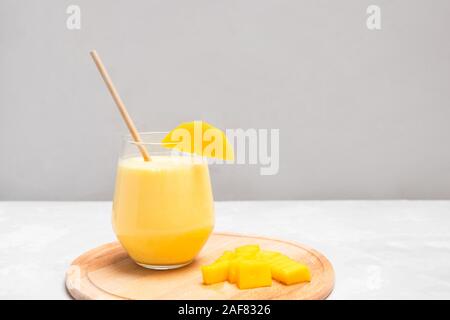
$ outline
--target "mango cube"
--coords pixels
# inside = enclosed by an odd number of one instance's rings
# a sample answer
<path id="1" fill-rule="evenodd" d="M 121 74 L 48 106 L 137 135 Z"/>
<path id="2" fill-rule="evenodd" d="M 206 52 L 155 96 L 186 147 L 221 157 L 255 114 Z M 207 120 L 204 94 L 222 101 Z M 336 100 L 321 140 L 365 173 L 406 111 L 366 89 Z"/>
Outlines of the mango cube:
<path id="1" fill-rule="evenodd" d="M 284 262 L 279 265 L 271 266 L 272 277 L 276 280 L 286 285 L 289 285 L 304 282 L 309 282 L 311 279 L 311 274 L 309 268 L 305 265 L 293 261 L 289 262 Z"/>
<path id="2" fill-rule="evenodd" d="M 238 270 L 237 285 L 239 289 L 247 289 L 267 286 L 271 286 L 272 282 L 272 278 L 269 264 L 265 262 L 256 260 L 244 260 L 239 261 L 238 266 Z"/>
<path id="3" fill-rule="evenodd" d="M 229 265 L 228 281 L 231 283 L 236 283 L 239 276 L 239 265 L 240 261 L 244 258 L 240 257 L 237 257 L 232 260 L 230 260 Z"/>
<path id="4" fill-rule="evenodd" d="M 225 251 L 222 255 L 222 256 L 217 259 L 216 262 L 221 261 L 228 261 L 232 260 L 235 256 L 235 253 L 231 251 Z"/>
<path id="5" fill-rule="evenodd" d="M 297 283 L 311 281 L 311 274 L 308 267 L 293 260 L 287 256 L 278 252 L 260 250 L 259 245 L 245 245 L 235 248 L 235 251 L 225 251 L 213 264 L 202 267 L 203 280 L 204 284 L 212 284 L 228 280 L 231 283 L 236 283 L 239 289 L 247 289 L 267 286 L 271 286 L 273 279 L 286 285 L 296 284 Z"/>
<path id="6" fill-rule="evenodd" d="M 214 263 L 210 265 L 204 266 L 202 267 L 203 283 L 208 285 L 225 281 L 228 279 L 229 262 L 227 261 L 220 261 Z"/>
<path id="7" fill-rule="evenodd" d="M 260 249 L 259 245 L 245 245 L 235 248 L 235 252 L 236 254 L 245 253 L 256 253 L 260 251 Z"/>
<path id="8" fill-rule="evenodd" d="M 256 254 L 256 258 L 261 260 L 269 262 L 278 257 L 282 255 L 281 254 L 277 252 L 273 251 L 261 251 Z"/>

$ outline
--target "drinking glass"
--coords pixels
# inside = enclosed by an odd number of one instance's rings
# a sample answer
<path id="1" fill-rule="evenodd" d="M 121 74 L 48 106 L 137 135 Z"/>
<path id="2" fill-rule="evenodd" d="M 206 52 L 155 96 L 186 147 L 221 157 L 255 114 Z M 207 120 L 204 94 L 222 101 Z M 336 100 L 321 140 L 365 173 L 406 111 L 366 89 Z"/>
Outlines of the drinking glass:
<path id="1" fill-rule="evenodd" d="M 178 268 L 189 264 L 199 252 L 207 240 L 212 231 L 214 224 L 214 204 L 207 161 L 201 157 L 190 154 L 176 153 L 173 149 L 165 148 L 161 142 L 166 133 L 163 132 L 140 133 L 143 146 L 147 149 L 151 157 L 151 161 L 144 161 L 135 142 L 128 135 L 124 140 L 123 146 L 118 164 L 113 205 L 113 229 L 118 239 L 131 258 L 138 264 L 147 268 L 161 270 Z"/>

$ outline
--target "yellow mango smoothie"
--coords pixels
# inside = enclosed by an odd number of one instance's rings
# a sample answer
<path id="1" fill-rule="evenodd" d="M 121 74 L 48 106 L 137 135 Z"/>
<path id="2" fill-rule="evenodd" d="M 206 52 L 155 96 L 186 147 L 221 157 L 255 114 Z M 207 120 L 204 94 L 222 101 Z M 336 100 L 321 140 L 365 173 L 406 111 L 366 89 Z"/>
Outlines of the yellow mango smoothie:
<path id="1" fill-rule="evenodd" d="M 150 161 L 144 161 L 142 157 L 130 157 L 119 160 L 113 206 L 113 227 L 118 239 L 133 260 L 142 266 L 155 269 L 167 269 L 176 268 L 190 263 L 199 252 L 207 240 L 214 226 L 214 206 L 207 163 L 201 158 L 186 156 L 175 156 L 170 155 L 153 155 Z"/>

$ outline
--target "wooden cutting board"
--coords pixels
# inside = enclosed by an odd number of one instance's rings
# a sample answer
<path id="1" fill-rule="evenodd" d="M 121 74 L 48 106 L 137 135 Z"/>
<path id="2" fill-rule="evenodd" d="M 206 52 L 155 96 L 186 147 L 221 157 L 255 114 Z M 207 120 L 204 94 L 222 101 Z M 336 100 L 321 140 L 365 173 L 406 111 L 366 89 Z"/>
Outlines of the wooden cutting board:
<path id="1" fill-rule="evenodd" d="M 149 270 L 136 265 L 128 256 L 119 243 L 106 244 L 85 253 L 79 257 L 73 262 L 66 275 L 66 286 L 70 294 L 76 299 L 198 299 L 324 299 L 333 291 L 334 281 L 334 272 L 330 263 L 323 255 L 311 248 L 295 243 L 281 240 L 224 233 L 215 233 L 210 238 L 195 261 L 187 266 L 176 270 L 160 271 Z M 260 288 L 245 290 L 240 290 L 233 284 L 227 282 L 211 285 L 203 285 L 200 267 L 213 262 L 225 250 L 231 250 L 238 246 L 247 244 L 259 244 L 262 249 L 278 251 L 287 255 L 293 259 L 305 263 L 310 267 L 312 274 L 312 282 L 286 286 L 274 281 L 271 287 Z"/>

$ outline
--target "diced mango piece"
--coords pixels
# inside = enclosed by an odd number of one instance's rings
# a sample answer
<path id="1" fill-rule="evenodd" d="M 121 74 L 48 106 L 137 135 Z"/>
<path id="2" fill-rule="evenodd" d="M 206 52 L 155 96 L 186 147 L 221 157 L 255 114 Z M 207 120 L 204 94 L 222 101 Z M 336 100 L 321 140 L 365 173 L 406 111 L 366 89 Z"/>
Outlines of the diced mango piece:
<path id="1" fill-rule="evenodd" d="M 275 262 L 288 261 L 292 261 L 289 257 L 283 254 L 279 253 L 278 255 L 274 255 L 271 259 L 271 261 Z"/>
<path id="2" fill-rule="evenodd" d="M 278 257 L 282 254 L 278 253 L 280 252 L 260 250 L 256 255 L 256 258 L 261 260 L 269 262 Z"/>
<path id="3" fill-rule="evenodd" d="M 239 289 L 247 289 L 260 287 L 271 286 L 272 280 L 269 264 L 263 261 L 253 260 L 245 260 L 245 259 L 238 262 L 238 272 L 237 285 Z"/>
<path id="4" fill-rule="evenodd" d="M 297 283 L 306 282 L 311 281 L 311 274 L 309 268 L 305 265 L 295 262 L 291 263 L 286 263 L 279 266 L 272 267 L 271 272 L 272 270 L 272 277 L 276 280 L 284 284 L 289 285 Z"/>
<path id="5" fill-rule="evenodd" d="M 282 272 L 284 269 L 284 268 L 289 266 L 291 264 L 288 262 L 282 262 L 284 263 L 274 264 L 270 264 L 271 270 L 272 278 L 280 282 L 282 282 L 283 276 L 282 277 Z"/>
<path id="6" fill-rule="evenodd" d="M 235 257 L 235 253 L 231 251 L 224 251 L 224 252 L 221 257 L 219 257 L 216 261 L 216 262 L 221 261 L 227 261 L 231 260 Z"/>
<path id="7" fill-rule="evenodd" d="M 243 246 L 237 247 L 235 250 L 235 256 L 247 259 L 255 259 L 257 254 L 260 250 L 259 245 L 245 245 Z"/>
<path id="8" fill-rule="evenodd" d="M 253 252 L 249 251 L 247 252 L 243 252 L 235 253 L 235 258 L 250 259 L 256 259 L 257 253 L 258 252 Z"/>
<path id="9" fill-rule="evenodd" d="M 294 262 L 289 258 L 288 257 L 281 254 L 280 255 L 267 260 L 271 267 L 273 269 L 273 268 L 279 266 L 277 267 Z M 273 270 L 271 271 L 273 272 Z"/>
<path id="10" fill-rule="evenodd" d="M 245 245 L 235 248 L 235 252 L 236 254 L 243 253 L 247 253 L 251 252 L 252 253 L 256 253 L 260 251 L 260 249 L 259 245 Z"/>
<path id="11" fill-rule="evenodd" d="M 267 286 L 271 286 L 272 278 L 286 285 L 304 282 L 311 281 L 311 274 L 309 268 L 305 265 L 301 264 L 285 255 L 278 252 L 260 250 L 259 245 L 245 245 L 235 249 L 234 251 L 225 251 L 213 264 L 202 267 L 203 281 L 206 284 L 211 284 L 221 282 L 228 280 L 231 283 L 236 283 L 239 289 L 246 289 Z"/>
<path id="12" fill-rule="evenodd" d="M 228 279 L 229 263 L 228 261 L 220 261 L 214 263 L 210 265 L 204 266 L 202 267 L 203 283 L 208 285 L 225 281 Z"/>
<path id="13" fill-rule="evenodd" d="M 228 281 L 231 283 L 236 283 L 239 276 L 239 264 L 242 259 L 243 259 L 241 256 L 229 261 L 229 266 Z"/>

